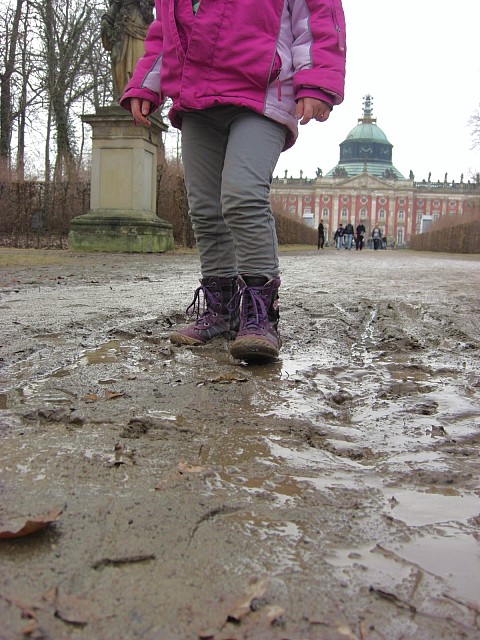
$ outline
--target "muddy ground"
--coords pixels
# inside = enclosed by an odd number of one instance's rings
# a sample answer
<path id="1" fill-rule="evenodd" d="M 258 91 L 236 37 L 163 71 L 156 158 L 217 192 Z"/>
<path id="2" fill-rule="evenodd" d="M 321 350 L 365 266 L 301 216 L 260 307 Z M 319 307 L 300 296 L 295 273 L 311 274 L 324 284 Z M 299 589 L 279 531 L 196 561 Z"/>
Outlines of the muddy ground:
<path id="1" fill-rule="evenodd" d="M 33 523 L 48 525 L 33 535 L 0 539 L 0 639 L 159 640 L 405 640 L 480 639 L 480 257 L 436 255 L 399 251 L 361 252 L 301 250 L 282 252 L 281 326 L 285 343 L 279 361 L 266 366 L 249 366 L 230 358 L 227 341 L 220 339 L 203 348 L 173 347 L 168 340 L 169 329 L 184 320 L 184 311 L 198 282 L 198 262 L 195 254 L 138 255 L 94 254 L 0 249 L 0 531 L 12 534 Z"/>

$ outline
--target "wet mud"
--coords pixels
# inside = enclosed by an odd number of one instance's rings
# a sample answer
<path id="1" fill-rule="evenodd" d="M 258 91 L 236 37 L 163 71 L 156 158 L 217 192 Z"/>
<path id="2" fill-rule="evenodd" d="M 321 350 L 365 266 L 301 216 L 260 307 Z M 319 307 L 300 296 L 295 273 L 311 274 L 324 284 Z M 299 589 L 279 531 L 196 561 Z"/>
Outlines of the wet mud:
<path id="1" fill-rule="evenodd" d="M 163 640 L 405 640 L 480 639 L 480 258 L 426 254 L 405 251 L 353 252 L 302 250 L 282 252 L 281 325 L 284 345 L 278 362 L 250 367 L 230 357 L 227 340 L 219 339 L 202 348 L 175 347 L 167 341 L 170 329 L 185 320 L 184 311 L 198 282 L 198 262 L 195 254 L 119 255 L 1 250 L 0 255 L 0 534 L 43 519 L 45 527 L 33 534 L 0 539 L 0 639 Z"/>

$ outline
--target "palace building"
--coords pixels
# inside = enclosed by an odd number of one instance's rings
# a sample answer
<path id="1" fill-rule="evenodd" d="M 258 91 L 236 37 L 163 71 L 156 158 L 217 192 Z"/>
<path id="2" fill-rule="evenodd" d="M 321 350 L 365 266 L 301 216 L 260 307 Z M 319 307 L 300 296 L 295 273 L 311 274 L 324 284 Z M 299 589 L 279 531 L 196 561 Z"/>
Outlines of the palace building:
<path id="1" fill-rule="evenodd" d="M 413 236 L 426 230 L 431 222 L 442 216 L 464 214 L 480 195 L 480 184 L 478 179 L 474 182 L 463 182 L 463 174 L 459 182 L 448 182 L 446 174 L 443 182 L 432 182 L 430 174 L 427 180 L 416 181 L 411 171 L 407 179 L 392 163 L 392 146 L 372 115 L 372 97 L 368 94 L 364 99 L 362 117 L 340 145 L 339 163 L 324 176 L 319 169 L 314 179 L 298 178 L 286 177 L 273 179 L 271 190 L 272 203 L 280 205 L 292 214 L 302 219 L 305 224 L 316 228 L 321 220 L 324 224 L 326 240 L 331 241 L 338 225 L 350 222 L 355 226 L 362 221 L 366 228 L 368 238 L 376 224 L 380 227 L 389 244 L 401 246 L 408 244 Z"/>

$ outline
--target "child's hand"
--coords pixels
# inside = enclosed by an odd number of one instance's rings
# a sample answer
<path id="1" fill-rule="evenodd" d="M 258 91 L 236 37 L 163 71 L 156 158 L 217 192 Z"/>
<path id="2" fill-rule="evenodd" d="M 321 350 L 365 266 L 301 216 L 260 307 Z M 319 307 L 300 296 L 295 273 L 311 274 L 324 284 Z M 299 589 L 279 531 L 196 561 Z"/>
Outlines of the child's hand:
<path id="1" fill-rule="evenodd" d="M 330 115 L 331 107 L 326 103 L 321 100 L 313 98 L 300 98 L 297 103 L 296 110 L 296 115 L 301 125 L 305 125 L 312 119 L 322 122 L 326 121 Z"/>
<path id="2" fill-rule="evenodd" d="M 151 102 L 148 100 L 137 98 L 130 98 L 130 104 L 131 112 L 136 122 L 150 128 L 151 124 L 147 117 L 151 110 Z"/>

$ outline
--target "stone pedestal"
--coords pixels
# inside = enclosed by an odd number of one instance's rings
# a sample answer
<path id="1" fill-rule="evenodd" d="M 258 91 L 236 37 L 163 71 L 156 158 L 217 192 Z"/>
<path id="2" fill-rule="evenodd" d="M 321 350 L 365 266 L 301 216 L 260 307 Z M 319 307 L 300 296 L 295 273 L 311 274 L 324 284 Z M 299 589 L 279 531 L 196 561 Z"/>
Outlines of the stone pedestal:
<path id="1" fill-rule="evenodd" d="M 72 219 L 69 237 L 69 247 L 75 250 L 117 252 L 162 252 L 173 249 L 172 226 L 156 216 L 157 149 L 161 141 L 161 133 L 166 127 L 159 118 L 153 118 L 151 127 L 136 126 L 128 112 L 117 106 L 110 106 L 98 110 L 96 114 L 83 116 L 83 120 L 92 126 L 92 158 L 90 211 L 86 214 Z"/>

